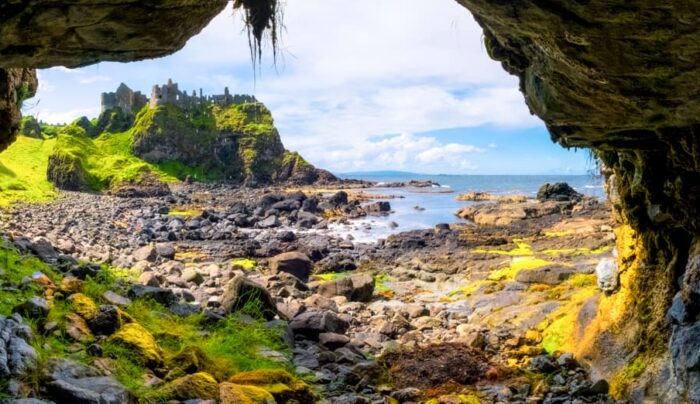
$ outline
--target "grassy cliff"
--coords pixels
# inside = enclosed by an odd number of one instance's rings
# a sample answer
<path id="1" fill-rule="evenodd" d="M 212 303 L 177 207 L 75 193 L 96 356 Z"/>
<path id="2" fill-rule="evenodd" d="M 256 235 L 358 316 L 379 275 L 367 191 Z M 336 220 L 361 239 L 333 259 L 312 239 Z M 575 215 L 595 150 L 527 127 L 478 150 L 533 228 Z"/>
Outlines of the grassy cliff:
<path id="1" fill-rule="evenodd" d="M 258 185 L 281 181 L 292 181 L 310 183 L 320 178 L 331 178 L 327 173 L 317 170 L 297 153 L 287 151 L 282 144 L 270 112 L 262 103 L 245 103 L 226 106 L 204 105 L 187 110 L 168 104 L 151 109 L 146 105 L 135 117 L 129 118 L 115 110 L 106 111 L 97 119 L 79 118 L 69 125 L 57 126 L 42 124 L 29 117 L 22 123 L 27 133 L 0 155 L 0 206 L 17 201 L 41 202 L 55 197 L 55 186 L 61 189 L 81 191 L 103 191 L 118 188 L 121 184 L 139 182 L 143 177 L 154 178 L 167 183 L 189 178 L 200 181 L 223 180 Z"/>

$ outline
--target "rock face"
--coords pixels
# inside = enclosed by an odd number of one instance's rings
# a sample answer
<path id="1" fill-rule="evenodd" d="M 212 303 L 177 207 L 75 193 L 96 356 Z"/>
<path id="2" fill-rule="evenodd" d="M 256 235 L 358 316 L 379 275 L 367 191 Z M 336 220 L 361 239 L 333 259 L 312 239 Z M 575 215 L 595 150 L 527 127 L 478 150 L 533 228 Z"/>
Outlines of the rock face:
<path id="1" fill-rule="evenodd" d="M 135 155 L 155 164 L 177 160 L 187 166 L 199 168 L 213 179 L 220 179 L 243 182 L 253 185 L 282 181 L 290 181 L 307 184 L 322 180 L 336 180 L 332 174 L 315 168 L 296 153 L 285 150 L 269 110 L 261 102 L 232 103 L 226 106 L 206 105 L 187 111 L 173 104 L 164 104 L 152 109 L 144 108 L 137 116 L 134 125 L 134 139 L 132 149 Z"/>
<path id="2" fill-rule="evenodd" d="M 21 118 L 20 111 L 23 101 L 28 98 L 33 97 L 38 86 L 35 69 L 21 68 L 4 68 L 0 67 L 0 151 L 4 150 L 9 144 L 13 142 L 20 127 L 21 123 Z M 3 24 L 0 32 L 6 28 Z M 4 37 L 0 41 L 4 41 Z"/>
<path id="3" fill-rule="evenodd" d="M 132 7 L 119 2 L 109 3 L 92 0 L 79 0 L 68 5 L 33 1 L 17 4 L 4 4 L 0 19 L 0 68 L 25 66 L 48 67 L 59 65 L 78 67 L 101 61 L 131 61 L 168 55 L 180 49 L 190 37 L 196 34 L 223 9 L 227 2 L 222 0 L 209 1 L 205 3 L 195 0 L 158 0 Z M 28 29 L 33 35 L 27 35 Z"/>
<path id="4" fill-rule="evenodd" d="M 667 347 L 670 329 L 666 320 L 666 313 L 678 288 L 673 280 L 685 272 L 691 244 L 700 234 L 700 187 L 700 135 L 698 131 L 700 99 L 694 96 L 698 89 L 700 37 L 696 22 L 700 19 L 698 8 L 683 4 L 663 4 L 647 0 L 624 2 L 543 2 L 531 0 L 519 2 L 516 8 L 511 3 L 483 0 L 457 0 L 473 13 L 476 20 L 483 28 L 486 47 L 491 57 L 501 62 L 504 69 L 520 79 L 520 88 L 531 111 L 544 120 L 554 140 L 565 146 L 592 147 L 607 168 L 611 198 L 619 218 L 634 230 L 635 235 L 626 238 L 633 247 L 620 252 L 619 261 L 635 280 L 623 286 L 632 294 L 623 317 L 634 319 L 620 325 L 638 335 L 634 343 L 620 342 L 629 351 L 647 351 L 660 358 Z M 680 390 L 684 396 L 697 387 L 691 386 L 694 376 L 682 379 Z M 675 401 L 672 396 L 660 401 Z"/>

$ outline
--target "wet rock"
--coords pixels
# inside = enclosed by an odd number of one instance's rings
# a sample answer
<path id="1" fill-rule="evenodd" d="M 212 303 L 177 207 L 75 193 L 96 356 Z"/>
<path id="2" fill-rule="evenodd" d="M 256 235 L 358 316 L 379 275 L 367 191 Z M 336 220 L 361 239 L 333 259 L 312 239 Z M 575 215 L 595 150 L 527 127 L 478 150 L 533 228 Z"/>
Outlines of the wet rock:
<path id="1" fill-rule="evenodd" d="M 259 307 L 261 314 L 268 320 L 273 319 L 278 313 L 276 303 L 266 289 L 242 275 L 236 275 L 227 285 L 220 302 L 222 311 L 227 314 L 244 308 L 251 303 Z"/>
<path id="2" fill-rule="evenodd" d="M 387 201 L 377 201 L 365 206 L 365 208 L 368 213 L 375 214 L 382 214 L 387 213 L 391 211 L 391 206 L 389 202 Z"/>
<path id="3" fill-rule="evenodd" d="M 290 274 L 305 282 L 308 280 L 313 268 L 313 264 L 309 257 L 302 253 L 298 252 L 286 252 L 288 253 L 283 253 L 271 258 L 269 262 L 271 268 L 275 273 L 285 272 Z"/>
<path id="4" fill-rule="evenodd" d="M 326 332 L 344 334 L 347 330 L 349 326 L 348 322 L 339 317 L 335 313 L 327 311 L 326 312 L 313 310 L 302 313 L 298 315 L 290 321 L 289 326 L 295 336 L 300 335 L 314 340 L 318 340 L 320 334 Z"/>
<path id="5" fill-rule="evenodd" d="M 619 284 L 619 278 L 617 264 L 613 258 L 602 258 L 599 262 L 595 270 L 597 278 L 597 282 L 598 288 L 605 292 L 611 293 L 615 291 Z"/>

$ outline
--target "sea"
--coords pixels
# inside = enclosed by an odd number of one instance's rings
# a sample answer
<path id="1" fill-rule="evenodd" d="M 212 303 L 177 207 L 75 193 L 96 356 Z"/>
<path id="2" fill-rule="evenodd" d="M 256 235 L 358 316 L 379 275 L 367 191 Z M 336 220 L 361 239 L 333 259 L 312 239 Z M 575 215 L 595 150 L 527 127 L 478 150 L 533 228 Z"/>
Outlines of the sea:
<path id="1" fill-rule="evenodd" d="M 390 195 L 395 197 L 385 199 L 391 203 L 392 213 L 386 216 L 373 216 L 353 220 L 346 224 L 333 224 L 330 228 L 333 233 L 360 242 L 375 242 L 392 234 L 411 230 L 431 228 L 440 223 L 451 223 L 463 221 L 454 215 L 457 210 L 474 202 L 457 201 L 456 197 L 462 193 L 473 192 L 486 192 L 496 195 L 524 195 L 530 197 L 536 196 L 538 190 L 544 183 L 566 182 L 580 193 L 602 199 L 606 197 L 603 186 L 603 177 L 593 175 L 432 175 L 401 173 L 355 173 L 338 175 L 342 178 L 351 178 L 378 182 L 377 186 L 364 191 L 378 195 Z M 397 182 L 407 182 L 412 180 L 421 181 L 431 181 L 440 185 L 424 188 L 405 187 L 401 188 L 385 188 L 382 184 Z"/>

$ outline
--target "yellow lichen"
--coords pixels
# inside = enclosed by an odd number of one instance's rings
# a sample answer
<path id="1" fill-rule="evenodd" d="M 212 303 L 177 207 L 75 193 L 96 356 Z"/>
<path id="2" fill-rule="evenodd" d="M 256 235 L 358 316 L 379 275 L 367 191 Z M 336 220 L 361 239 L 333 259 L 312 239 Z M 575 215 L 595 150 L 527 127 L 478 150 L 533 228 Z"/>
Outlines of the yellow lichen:
<path id="1" fill-rule="evenodd" d="M 77 293 L 72 295 L 71 295 L 69 299 L 72 303 L 75 312 L 85 319 L 88 320 L 92 319 L 98 311 L 98 308 L 94 301 L 89 297 L 81 293 Z"/>
<path id="2" fill-rule="evenodd" d="M 531 270 L 552 264 L 552 262 L 531 256 L 527 256 L 525 257 L 516 257 L 512 258 L 510 266 L 498 269 L 490 273 L 488 277 L 489 280 L 497 281 L 502 280 L 513 280 L 518 272 L 525 270 Z"/>
<path id="3" fill-rule="evenodd" d="M 137 323 L 129 323 L 122 326 L 115 334 L 110 337 L 110 341 L 121 344 L 136 351 L 140 358 L 149 366 L 154 365 L 156 366 L 162 364 L 162 357 L 161 350 L 157 344 L 155 339 L 151 333 L 143 327 Z"/>
<path id="4" fill-rule="evenodd" d="M 245 385 L 251 385 L 259 387 L 271 393 L 278 402 L 286 402 L 290 400 L 296 400 L 300 402 L 313 402 L 314 397 L 308 385 L 302 381 L 296 378 L 286 371 L 277 369 L 260 369 L 252 371 L 239 373 L 233 376 L 229 380 L 230 383 Z"/>
<path id="5" fill-rule="evenodd" d="M 275 404 L 276 402 L 271 393 L 259 387 L 247 385 L 241 385 L 225 382 L 220 385 L 219 390 L 221 404 Z"/>
<path id="6" fill-rule="evenodd" d="M 646 369 L 646 364 L 641 357 L 637 357 L 615 374 L 611 380 L 610 385 L 610 394 L 617 399 L 622 399 L 628 392 L 630 386 L 634 381 L 636 379 L 643 374 Z"/>
<path id="7" fill-rule="evenodd" d="M 163 396 L 173 400 L 208 399 L 215 400 L 219 398 L 219 387 L 217 382 L 210 374 L 203 372 L 198 372 L 193 374 L 184 376 L 172 381 L 163 388 Z"/>
<path id="8" fill-rule="evenodd" d="M 526 243 L 523 239 L 518 238 L 514 238 L 513 241 L 516 245 L 516 248 L 512 250 L 496 250 L 476 249 L 471 251 L 473 253 L 494 254 L 497 255 L 520 256 L 527 256 L 534 255 L 530 244 Z"/>

